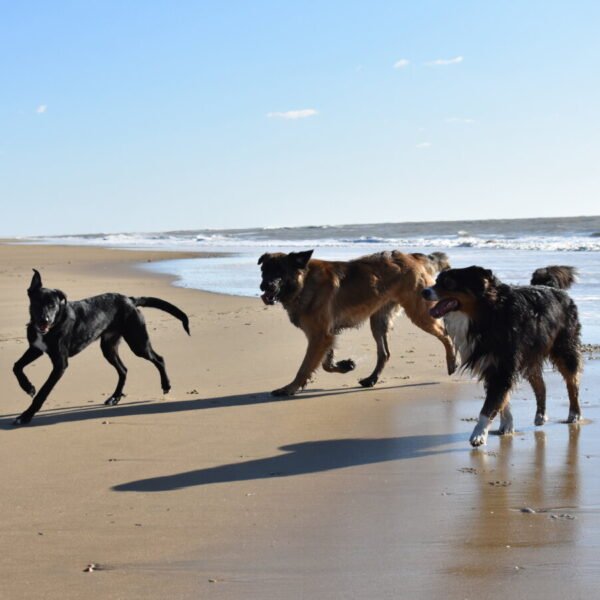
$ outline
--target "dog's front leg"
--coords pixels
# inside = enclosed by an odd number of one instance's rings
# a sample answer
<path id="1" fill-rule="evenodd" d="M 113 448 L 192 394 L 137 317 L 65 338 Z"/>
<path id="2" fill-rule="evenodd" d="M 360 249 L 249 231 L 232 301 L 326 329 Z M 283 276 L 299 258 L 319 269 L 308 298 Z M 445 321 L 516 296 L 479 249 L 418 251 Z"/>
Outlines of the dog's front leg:
<path id="1" fill-rule="evenodd" d="M 62 376 L 68 365 L 67 353 L 54 356 L 50 356 L 53 363 L 53 368 L 47 380 L 36 395 L 35 395 L 31 404 L 12 424 L 17 426 L 29 423 L 35 414 L 41 407 L 56 384 Z"/>
<path id="2" fill-rule="evenodd" d="M 281 388 L 272 391 L 272 395 L 277 396 L 291 396 L 304 387 L 312 374 L 322 362 L 325 355 L 332 346 L 334 341 L 334 336 L 330 334 L 319 334 L 310 337 L 305 357 L 294 380 L 289 384 Z"/>
<path id="3" fill-rule="evenodd" d="M 501 382 L 486 382 L 486 399 L 479 416 L 479 420 L 472 433 L 469 441 L 474 448 L 486 444 L 488 435 L 488 431 L 492 421 L 498 413 L 502 411 L 504 407 L 509 401 L 510 381 Z M 512 417 L 511 419 L 511 427 L 512 425 Z"/>
<path id="4" fill-rule="evenodd" d="M 21 388 L 29 395 L 33 397 L 36 391 L 35 388 L 24 373 L 23 369 L 42 355 L 43 351 L 33 346 L 30 346 L 18 361 L 13 365 L 13 371 Z"/>

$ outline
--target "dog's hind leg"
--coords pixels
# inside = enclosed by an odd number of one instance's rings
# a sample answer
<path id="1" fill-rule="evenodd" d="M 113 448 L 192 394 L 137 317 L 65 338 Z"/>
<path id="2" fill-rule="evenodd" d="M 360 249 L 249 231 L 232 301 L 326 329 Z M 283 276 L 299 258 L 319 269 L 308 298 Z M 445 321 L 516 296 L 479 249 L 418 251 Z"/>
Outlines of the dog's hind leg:
<path id="1" fill-rule="evenodd" d="M 534 422 L 535 426 L 542 426 L 547 421 L 546 406 L 546 388 L 542 373 L 542 367 L 540 366 L 532 370 L 527 374 L 527 378 L 534 392 L 536 400 L 536 412 Z"/>
<path id="2" fill-rule="evenodd" d="M 579 338 L 577 334 L 569 335 L 564 332 L 558 336 L 550 353 L 550 358 L 564 379 L 567 387 L 569 402 L 569 412 L 567 420 L 568 423 L 574 423 L 579 421 L 581 417 L 581 410 L 579 402 L 579 381 L 582 365 L 581 354 L 579 346 Z"/>
<path id="3" fill-rule="evenodd" d="M 448 334 L 442 321 L 433 318 L 429 313 L 429 308 L 426 302 L 416 295 L 414 303 L 407 303 L 403 305 L 406 314 L 412 322 L 424 331 L 434 336 L 443 344 L 445 351 L 447 367 L 447 371 L 449 375 L 453 374 L 457 368 L 456 359 L 456 352 L 452 340 Z M 414 293 L 419 295 L 419 292 Z"/>
<path id="4" fill-rule="evenodd" d="M 116 370 L 118 374 L 118 382 L 116 388 L 111 397 L 106 400 L 103 404 L 110 405 L 116 405 L 124 395 L 123 390 L 125 384 L 127 373 L 127 369 L 120 358 L 118 351 L 118 346 L 120 342 L 120 336 L 110 335 L 102 336 L 101 343 L 101 349 L 103 354 L 106 359 Z"/>
<path id="5" fill-rule="evenodd" d="M 390 358 L 390 354 L 387 336 L 389 330 L 390 330 L 394 315 L 397 309 L 395 305 L 391 304 L 386 306 L 375 313 L 370 318 L 370 327 L 377 346 L 377 360 L 376 365 L 372 373 L 367 377 L 359 380 L 359 384 L 364 387 L 371 387 L 376 384 L 383 369 Z"/>
<path id="6" fill-rule="evenodd" d="M 579 400 L 579 368 L 575 366 L 573 361 L 565 357 L 557 358 L 553 357 L 553 361 L 566 383 L 569 400 L 569 412 L 567 420 L 568 423 L 575 423 L 579 421 L 581 417 L 581 410 Z"/>
<path id="7" fill-rule="evenodd" d="M 140 312 L 136 310 L 128 318 L 123 333 L 123 337 L 134 353 L 138 356 L 152 362 L 159 372 L 161 381 L 161 385 L 163 393 L 169 392 L 171 387 L 169 379 L 166 371 L 164 359 L 154 351 L 151 344 L 143 316 Z"/>
<path id="8" fill-rule="evenodd" d="M 322 366 L 325 371 L 331 373 L 346 373 L 354 370 L 356 366 L 355 362 L 351 359 L 346 359 L 338 361 L 334 361 L 334 349 L 330 348 L 325 357 L 322 363 Z"/>
<path id="9" fill-rule="evenodd" d="M 42 355 L 43 351 L 33 346 L 30 346 L 19 360 L 13 365 L 13 371 L 17 379 L 20 386 L 26 393 L 32 397 L 35 396 L 36 389 L 31 383 L 23 371 L 24 368 Z"/>

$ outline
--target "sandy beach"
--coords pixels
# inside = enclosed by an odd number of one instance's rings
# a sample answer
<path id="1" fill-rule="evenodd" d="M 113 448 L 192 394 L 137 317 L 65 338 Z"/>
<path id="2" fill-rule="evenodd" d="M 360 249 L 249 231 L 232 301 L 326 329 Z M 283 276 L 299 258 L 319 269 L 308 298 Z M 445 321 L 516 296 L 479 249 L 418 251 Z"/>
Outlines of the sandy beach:
<path id="1" fill-rule="evenodd" d="M 0 499 L 0 598 L 97 599 L 378 599 L 595 598 L 600 580 L 600 503 L 598 407 L 599 360 L 587 358 L 582 383 L 583 425 L 564 425 L 568 405 L 563 384 L 555 372 L 546 372 L 550 421 L 543 429 L 533 427 L 534 403 L 531 390 L 523 385 L 512 396 L 517 434 L 504 438 L 491 436 L 486 447 L 473 451 L 467 441 L 482 402 L 482 387 L 465 376 L 446 376 L 442 345 L 400 317 L 390 341 L 392 358 L 378 387 L 364 391 L 356 381 L 372 370 L 376 352 L 368 327 L 342 334 L 337 355 L 357 361 L 357 371 L 346 375 L 318 372 L 310 387 L 293 399 L 272 398 L 268 392 L 291 381 L 306 347 L 302 333 L 291 325 L 281 307 L 265 307 L 259 299 L 224 296 L 174 287 L 170 277 L 150 274 L 135 265 L 192 254 L 0 244 L 0 363 L 3 385 L 0 425 L 3 483 Z M 125 397 L 116 408 L 102 405 L 115 387 L 116 375 L 96 344 L 71 360 L 66 373 L 30 426 L 14 429 L 10 423 L 29 402 L 10 369 L 26 348 L 27 293 L 32 267 L 40 269 L 45 285 L 61 289 L 73 300 L 107 291 L 163 297 L 189 313 L 192 336 L 188 337 L 177 320 L 162 312 L 143 308 L 154 347 L 165 358 L 173 389 L 163 397 L 155 368 L 121 345 L 121 355 L 129 370 Z M 51 369 L 46 355 L 26 370 L 38 388 Z"/>

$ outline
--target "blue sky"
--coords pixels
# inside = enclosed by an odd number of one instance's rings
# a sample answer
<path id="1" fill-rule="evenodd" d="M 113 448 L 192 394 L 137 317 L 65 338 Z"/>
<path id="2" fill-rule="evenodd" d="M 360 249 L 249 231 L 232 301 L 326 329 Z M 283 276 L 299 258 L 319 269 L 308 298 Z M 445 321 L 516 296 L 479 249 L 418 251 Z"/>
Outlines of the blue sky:
<path id="1" fill-rule="evenodd" d="M 0 191 L 3 206 L 0 235 L 45 234 L 398 221 L 599 214 L 600 189 L 600 79 L 600 2 L 399 2 L 134 1 L 2 2 L 0 25 Z"/>

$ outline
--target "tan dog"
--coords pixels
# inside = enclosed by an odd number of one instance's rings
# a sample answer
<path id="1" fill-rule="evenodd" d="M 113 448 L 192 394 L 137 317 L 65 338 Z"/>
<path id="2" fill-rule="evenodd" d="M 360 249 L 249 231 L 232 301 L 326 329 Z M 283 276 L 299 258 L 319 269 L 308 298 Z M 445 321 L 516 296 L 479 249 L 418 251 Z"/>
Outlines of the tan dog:
<path id="1" fill-rule="evenodd" d="M 258 262 L 262 269 L 261 296 L 265 304 L 271 305 L 281 301 L 292 323 L 301 329 L 309 339 L 305 357 L 295 378 L 291 383 L 272 392 L 275 396 L 292 395 L 305 386 L 320 363 L 327 372 L 347 373 L 355 368 L 355 363 L 350 359 L 334 362 L 334 345 L 336 336 L 344 329 L 358 326 L 368 318 L 377 346 L 377 364 L 370 376 L 359 381 L 362 386 L 371 387 L 376 383 L 390 355 L 386 336 L 401 307 L 414 324 L 442 341 L 445 348 L 448 373 L 454 373 L 456 366 L 454 346 L 442 322 L 429 315 L 430 306 L 421 296 L 422 290 L 433 284 L 433 266 L 448 262 L 440 260 L 440 252 L 433 258 L 420 254 L 404 254 L 397 251 L 374 254 L 350 261 L 337 261 L 311 260 L 313 250 L 304 252 L 262 254 Z"/>

